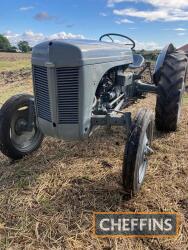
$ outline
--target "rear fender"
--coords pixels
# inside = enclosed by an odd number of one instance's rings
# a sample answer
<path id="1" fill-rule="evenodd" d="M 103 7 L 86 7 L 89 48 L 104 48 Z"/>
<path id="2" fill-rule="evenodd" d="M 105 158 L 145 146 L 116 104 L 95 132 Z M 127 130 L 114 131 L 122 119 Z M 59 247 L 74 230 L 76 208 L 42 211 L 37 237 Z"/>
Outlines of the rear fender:
<path id="1" fill-rule="evenodd" d="M 161 71 L 162 68 L 167 55 L 170 53 L 174 52 L 175 50 L 175 48 L 173 44 L 168 44 L 160 53 L 157 59 L 157 60 L 153 76 L 153 80 L 154 84 L 158 85 L 159 81 L 160 81 Z"/>

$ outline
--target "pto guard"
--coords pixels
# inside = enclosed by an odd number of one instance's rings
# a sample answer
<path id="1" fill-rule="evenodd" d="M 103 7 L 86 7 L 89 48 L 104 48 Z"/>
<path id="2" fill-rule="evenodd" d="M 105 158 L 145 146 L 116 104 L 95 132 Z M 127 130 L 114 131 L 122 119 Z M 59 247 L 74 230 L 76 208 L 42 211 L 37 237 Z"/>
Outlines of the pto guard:
<path id="1" fill-rule="evenodd" d="M 162 68 L 167 55 L 175 51 L 176 50 L 173 44 L 168 44 L 160 53 L 157 59 L 157 60 L 153 76 L 153 81 L 155 85 L 158 85 L 159 81 L 160 81 L 161 71 Z"/>

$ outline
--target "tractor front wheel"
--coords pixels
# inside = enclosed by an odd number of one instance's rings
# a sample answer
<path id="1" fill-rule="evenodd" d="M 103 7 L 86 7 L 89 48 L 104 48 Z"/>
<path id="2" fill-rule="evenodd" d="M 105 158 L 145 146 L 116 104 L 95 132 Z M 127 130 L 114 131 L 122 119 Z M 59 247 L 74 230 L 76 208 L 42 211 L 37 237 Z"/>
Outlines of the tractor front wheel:
<path id="1" fill-rule="evenodd" d="M 139 191 L 144 181 L 148 163 L 148 159 L 149 155 L 153 152 L 151 148 L 152 138 L 153 140 L 154 117 L 151 111 L 146 109 L 142 109 L 138 114 L 135 119 L 132 125 L 125 149 L 123 167 L 122 175 L 123 179 L 123 185 L 126 192 L 129 196 L 136 195 Z"/>
<path id="2" fill-rule="evenodd" d="M 20 159 L 26 155 L 27 155 L 38 149 L 42 142 L 43 138 L 43 134 L 36 125 L 36 121 L 34 105 L 34 100 L 33 96 L 26 94 L 17 95 L 12 97 L 5 102 L 0 111 L 0 148 L 3 154 L 14 160 Z"/>

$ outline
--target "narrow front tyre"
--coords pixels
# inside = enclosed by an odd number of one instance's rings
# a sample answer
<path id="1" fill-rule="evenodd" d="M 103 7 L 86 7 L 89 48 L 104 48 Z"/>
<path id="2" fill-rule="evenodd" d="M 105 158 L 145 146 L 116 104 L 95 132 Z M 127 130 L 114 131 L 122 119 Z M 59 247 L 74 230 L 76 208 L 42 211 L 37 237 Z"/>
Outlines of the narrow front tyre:
<path id="1" fill-rule="evenodd" d="M 5 102 L 1 109 L 0 114 L 0 148 L 3 154 L 10 158 L 15 160 L 20 159 L 26 155 L 30 154 L 39 148 L 43 140 L 43 135 L 39 128 L 37 127 L 36 123 L 36 119 L 34 105 L 34 100 L 33 96 L 26 94 L 17 95 L 12 97 Z"/>
<path id="2" fill-rule="evenodd" d="M 145 109 L 141 109 L 133 122 L 132 127 L 130 131 L 125 149 L 122 174 L 123 180 L 123 185 L 125 190 L 127 194 L 131 197 L 135 195 L 139 192 L 144 181 L 145 176 L 148 164 L 148 159 L 149 155 L 153 152 L 151 146 L 153 137 L 154 119 L 153 113 L 149 110 Z"/>

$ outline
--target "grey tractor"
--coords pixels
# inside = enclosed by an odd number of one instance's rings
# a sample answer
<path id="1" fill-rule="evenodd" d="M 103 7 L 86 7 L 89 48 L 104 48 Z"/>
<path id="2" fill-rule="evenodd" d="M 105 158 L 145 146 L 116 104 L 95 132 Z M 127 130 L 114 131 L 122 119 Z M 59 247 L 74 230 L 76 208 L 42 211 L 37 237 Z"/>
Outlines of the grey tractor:
<path id="1" fill-rule="evenodd" d="M 118 34 L 110 33 L 100 37 L 99 41 L 91 40 L 54 40 L 41 43 L 33 48 L 32 55 L 32 68 L 34 96 L 26 94 L 20 94 L 12 97 L 4 103 L 0 111 L 0 145 L 2 153 L 14 160 L 20 159 L 38 149 L 42 142 L 44 136 L 49 136 L 65 140 L 82 140 L 89 137 L 99 126 L 125 126 L 127 133 L 127 141 L 125 147 L 122 174 L 122 183 L 128 195 L 134 195 L 139 191 L 144 180 L 150 154 L 153 153 L 152 144 L 154 121 L 157 129 L 163 132 L 175 131 L 179 125 L 182 100 L 185 87 L 185 79 L 187 68 L 187 58 L 182 51 L 177 51 L 172 44 L 167 45 L 160 53 L 150 82 L 142 82 L 142 73 L 150 67 L 150 63 L 145 61 L 143 57 L 135 52 L 135 42 L 129 37 Z M 147 93 L 153 93 L 157 95 L 155 118 L 151 110 L 145 109 L 139 111 L 136 117 L 132 119 L 129 107 L 135 100 L 144 98 Z M 116 42 L 120 39 L 125 39 L 124 43 Z"/>

